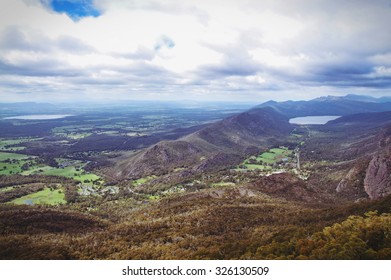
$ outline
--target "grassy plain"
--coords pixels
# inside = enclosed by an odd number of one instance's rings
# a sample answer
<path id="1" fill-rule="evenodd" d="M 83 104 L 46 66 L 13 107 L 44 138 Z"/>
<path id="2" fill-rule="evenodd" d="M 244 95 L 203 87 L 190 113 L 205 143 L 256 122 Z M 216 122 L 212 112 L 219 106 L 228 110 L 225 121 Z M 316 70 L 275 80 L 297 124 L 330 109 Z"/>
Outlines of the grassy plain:
<path id="1" fill-rule="evenodd" d="M 273 170 L 272 165 L 284 161 L 289 162 L 292 158 L 293 151 L 292 151 L 285 147 L 280 147 L 278 148 L 273 148 L 257 156 L 253 156 L 244 160 L 245 161 L 234 170 L 240 171 L 245 170 L 254 170 L 269 171 Z"/>
<path id="2" fill-rule="evenodd" d="M 11 187 L 0 188 L 0 192 L 6 192 L 11 190 L 14 189 L 14 186 L 9 186 Z"/>
<path id="3" fill-rule="evenodd" d="M 20 154 L 4 152 L 0 152 L 0 175 L 4 175 L 17 174 L 21 172 L 22 172 L 22 166 L 28 162 L 30 162 L 29 158 L 33 157 L 21 154 Z"/>
<path id="4" fill-rule="evenodd" d="M 55 168 L 47 169 L 42 172 L 43 175 L 54 176 L 61 176 L 75 179 L 75 180 L 83 182 L 87 180 L 92 181 L 99 179 L 100 177 L 94 174 L 90 173 L 85 173 L 83 170 L 75 168 L 75 166 L 67 166 L 69 167 L 59 168 Z"/>
<path id="5" fill-rule="evenodd" d="M 43 138 L 20 138 L 18 139 L 0 139 L 0 150 L 3 151 L 20 151 L 25 149 L 25 147 L 21 146 L 16 146 L 27 142 L 36 141 L 41 139 Z"/>
<path id="6" fill-rule="evenodd" d="M 74 179 L 81 182 L 94 181 L 101 178 L 97 175 L 92 173 L 88 173 L 83 170 L 84 164 L 83 162 L 77 161 L 68 162 L 65 167 L 52 167 L 42 163 L 38 163 L 33 160 L 30 156 L 19 154 L 14 153 L 0 152 L 0 175 L 4 175 L 19 174 L 26 176 L 36 174 L 52 176 L 61 176 Z M 60 164 L 64 164 L 68 160 L 62 159 L 56 159 Z M 23 170 L 22 166 L 28 163 L 28 168 Z M 148 181 L 148 178 L 144 179 Z"/>
<path id="7" fill-rule="evenodd" d="M 21 154 L 12 153 L 4 152 L 0 152 L 0 161 L 11 160 L 21 160 L 29 158 L 30 156 L 25 155 Z"/>
<path id="8" fill-rule="evenodd" d="M 53 190 L 46 188 L 44 190 L 31 194 L 15 199 L 9 202 L 10 204 L 23 205 L 25 204 L 30 205 L 53 205 L 64 204 L 66 203 L 65 198 L 65 194 L 64 196 L 63 190 L 59 189 Z"/>
<path id="9" fill-rule="evenodd" d="M 134 185 L 138 186 L 139 185 L 146 183 L 151 180 L 157 177 L 153 175 L 150 176 L 144 177 L 136 180 L 134 181 Z"/>
<path id="10" fill-rule="evenodd" d="M 225 187 L 230 187 L 235 186 L 235 183 L 231 182 L 217 182 L 219 183 L 214 183 L 213 182 L 212 187 L 220 187 L 218 186 Z"/>

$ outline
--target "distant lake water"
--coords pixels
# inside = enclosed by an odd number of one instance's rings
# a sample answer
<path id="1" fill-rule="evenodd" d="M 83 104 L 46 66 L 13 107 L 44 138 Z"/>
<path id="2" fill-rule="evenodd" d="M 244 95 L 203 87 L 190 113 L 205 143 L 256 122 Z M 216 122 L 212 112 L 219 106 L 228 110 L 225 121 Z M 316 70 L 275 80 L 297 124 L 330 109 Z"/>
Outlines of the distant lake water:
<path id="1" fill-rule="evenodd" d="M 73 116 L 71 115 L 59 115 L 47 114 L 43 114 L 41 115 L 24 115 L 9 117 L 4 118 L 4 119 L 27 120 L 44 120 L 61 119 L 69 116 Z"/>
<path id="2" fill-rule="evenodd" d="M 290 119 L 289 121 L 291 124 L 308 125 L 312 125 L 310 124 L 317 125 L 321 125 L 325 124 L 329 121 L 334 120 L 340 117 L 341 116 L 307 116 L 305 117 L 299 117 Z"/>

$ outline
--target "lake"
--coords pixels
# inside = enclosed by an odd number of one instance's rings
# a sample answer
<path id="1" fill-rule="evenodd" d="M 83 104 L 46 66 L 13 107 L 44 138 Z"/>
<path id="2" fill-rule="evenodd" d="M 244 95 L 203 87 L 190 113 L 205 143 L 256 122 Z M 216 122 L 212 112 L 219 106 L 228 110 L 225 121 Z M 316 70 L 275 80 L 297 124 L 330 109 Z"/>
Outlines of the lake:
<path id="1" fill-rule="evenodd" d="M 299 117 L 290 119 L 289 121 L 291 124 L 308 125 L 321 125 L 325 124 L 329 121 L 334 120 L 340 117 L 341 116 L 308 116 L 304 117 Z"/>
<path id="2" fill-rule="evenodd" d="M 60 119 L 73 115 L 63 115 L 43 114 L 41 115 L 24 115 L 9 117 L 4 118 L 4 119 L 8 119 L 13 120 L 11 119 L 18 120 L 47 120 Z"/>

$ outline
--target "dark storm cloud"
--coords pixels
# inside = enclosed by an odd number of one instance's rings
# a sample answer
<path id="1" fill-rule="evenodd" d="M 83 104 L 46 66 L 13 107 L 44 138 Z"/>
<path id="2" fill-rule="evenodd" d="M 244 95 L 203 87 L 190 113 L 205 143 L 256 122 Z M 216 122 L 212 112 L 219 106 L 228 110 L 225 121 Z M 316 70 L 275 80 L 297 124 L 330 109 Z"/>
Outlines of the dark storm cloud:
<path id="1" fill-rule="evenodd" d="M 382 88 L 386 88 L 390 86 L 390 81 L 391 75 L 382 74 L 375 70 L 379 68 L 378 64 L 372 61 L 371 56 L 359 56 L 343 54 L 339 57 L 324 58 L 324 56 L 320 58 L 315 58 L 302 64 L 299 73 L 292 72 L 281 69 L 268 69 L 272 75 L 278 76 L 283 80 L 298 84 L 316 86 L 326 85 L 344 88 L 349 87 Z"/>
<path id="2" fill-rule="evenodd" d="M 300 79 L 307 80 L 314 82 L 325 83 L 336 83 L 340 82 L 347 83 L 353 83 L 358 80 L 363 78 L 365 76 L 370 74 L 373 70 L 374 65 L 365 58 L 353 57 L 343 57 L 345 58 L 329 59 L 323 59 L 319 61 L 315 60 L 303 65 L 303 70 L 304 75 L 301 77 L 296 77 L 299 81 Z"/>

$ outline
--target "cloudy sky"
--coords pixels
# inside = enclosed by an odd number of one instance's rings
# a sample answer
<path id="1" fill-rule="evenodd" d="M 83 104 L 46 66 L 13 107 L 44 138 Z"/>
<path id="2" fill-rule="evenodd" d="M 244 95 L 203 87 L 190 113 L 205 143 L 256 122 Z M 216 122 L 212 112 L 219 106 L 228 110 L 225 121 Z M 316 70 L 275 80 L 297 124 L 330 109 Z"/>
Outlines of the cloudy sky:
<path id="1" fill-rule="evenodd" d="M 21 101 L 56 101 L 93 100 L 99 101 L 132 99 L 151 100 L 196 100 L 251 101 L 258 102 L 267 100 L 308 99 L 323 95 L 366 94 L 376 96 L 391 96 L 391 0 L 227 0 L 79 0 L 0 0 L 0 102 Z"/>

